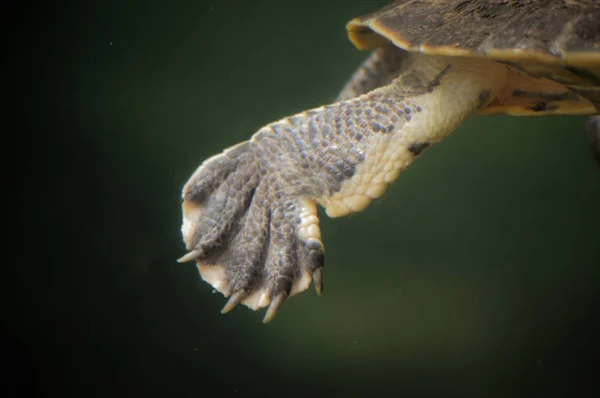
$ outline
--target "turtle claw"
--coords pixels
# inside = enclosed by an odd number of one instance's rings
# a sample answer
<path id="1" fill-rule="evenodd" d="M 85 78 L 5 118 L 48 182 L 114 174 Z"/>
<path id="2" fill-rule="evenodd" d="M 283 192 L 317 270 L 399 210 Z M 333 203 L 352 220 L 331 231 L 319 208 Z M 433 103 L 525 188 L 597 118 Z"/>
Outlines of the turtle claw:
<path id="1" fill-rule="evenodd" d="M 323 269 L 322 267 L 315 270 L 312 275 L 313 280 L 316 293 L 320 296 L 322 295 L 323 289 Z"/>
<path id="2" fill-rule="evenodd" d="M 194 260 L 202 254 L 199 250 L 192 250 L 177 260 L 178 263 L 183 263 L 188 262 Z"/>
<path id="3" fill-rule="evenodd" d="M 285 293 L 281 293 L 274 298 L 271 302 L 269 306 L 263 319 L 263 323 L 267 323 L 271 321 L 275 316 L 278 312 L 280 308 L 285 300 L 287 296 L 287 294 Z"/>
<path id="4" fill-rule="evenodd" d="M 307 289 L 313 279 L 317 292 L 322 292 L 322 272 L 324 253 L 318 222 L 316 204 L 312 201 L 290 194 L 277 175 L 264 169 L 254 152 L 252 143 L 248 142 L 234 147 L 204 162 L 190 179 L 183 190 L 183 218 L 182 233 L 189 252 L 180 258 L 179 263 L 195 260 L 201 277 L 223 295 L 229 298 L 221 312 L 227 313 L 241 303 L 254 310 L 268 306 L 264 319 L 265 323 L 273 319 L 286 299 Z"/>
<path id="5" fill-rule="evenodd" d="M 222 314 L 226 314 L 238 305 L 246 295 L 246 291 L 244 290 L 239 290 L 231 295 L 229 299 L 226 304 L 221 311 Z"/>

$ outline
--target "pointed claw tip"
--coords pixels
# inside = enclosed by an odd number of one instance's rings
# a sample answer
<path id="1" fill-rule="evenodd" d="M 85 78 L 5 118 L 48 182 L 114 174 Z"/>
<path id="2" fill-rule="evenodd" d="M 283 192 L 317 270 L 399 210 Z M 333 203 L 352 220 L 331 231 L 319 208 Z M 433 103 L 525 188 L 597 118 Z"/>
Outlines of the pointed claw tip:
<path id="1" fill-rule="evenodd" d="M 221 309 L 221 314 L 225 314 L 232 310 L 234 308 L 242 301 L 245 296 L 246 292 L 245 290 L 239 290 L 231 295 L 225 306 Z"/>
<path id="2" fill-rule="evenodd" d="M 271 321 L 275 316 L 278 312 L 281 306 L 285 300 L 287 296 L 285 293 L 281 293 L 271 301 L 271 303 L 268 308 L 264 318 L 263 321 L 265 324 Z"/>
<path id="3" fill-rule="evenodd" d="M 182 263 L 194 260 L 195 259 L 201 255 L 201 252 L 198 250 L 192 250 L 177 260 L 178 263 Z"/>
<path id="4" fill-rule="evenodd" d="M 319 268 L 314 271 L 312 276 L 315 288 L 317 295 L 321 296 L 323 292 L 323 268 Z"/>

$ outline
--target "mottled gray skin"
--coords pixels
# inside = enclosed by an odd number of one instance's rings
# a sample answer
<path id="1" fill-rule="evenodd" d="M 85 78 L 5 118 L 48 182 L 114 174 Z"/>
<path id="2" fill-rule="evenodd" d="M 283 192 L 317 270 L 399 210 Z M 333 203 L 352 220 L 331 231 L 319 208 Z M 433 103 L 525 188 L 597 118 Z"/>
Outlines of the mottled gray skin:
<path id="1" fill-rule="evenodd" d="M 341 91 L 336 99 L 336 102 L 350 99 L 391 83 L 393 79 L 397 77 L 402 69 L 406 69 L 406 62 L 410 60 L 409 53 L 398 48 L 392 45 L 388 45 L 373 50 L 371 54 L 355 72 Z"/>
<path id="2" fill-rule="evenodd" d="M 298 225 L 297 208 L 295 201 L 284 195 L 283 182 L 263 162 L 257 161 L 257 154 L 262 152 L 261 144 L 257 142 L 248 142 L 236 147 L 237 153 L 222 159 L 222 172 L 205 177 L 212 180 L 220 187 L 214 192 L 203 190 L 201 185 L 187 192 L 186 199 L 201 204 L 203 208 L 201 227 L 197 234 L 195 247 L 201 250 L 203 254 L 199 258 L 206 264 L 220 264 L 225 266 L 232 292 L 242 290 L 249 292 L 257 285 L 269 287 L 274 297 L 282 293 L 289 293 L 294 277 L 299 276 L 301 269 L 296 265 L 300 263 L 311 273 L 323 265 L 323 247 L 310 241 L 300 241 L 294 232 Z M 211 168 L 207 168 L 207 173 L 211 173 Z"/>
<path id="3" fill-rule="evenodd" d="M 289 295 L 293 280 L 299 278 L 304 270 L 312 274 L 324 265 L 323 245 L 315 240 L 302 241 L 297 234 L 300 221 L 299 214 L 304 198 L 326 197 L 338 190 L 342 182 L 352 177 L 356 166 L 364 160 L 365 141 L 372 134 L 384 134 L 411 119 L 411 114 L 422 111 L 415 102 L 405 103 L 403 92 L 396 93 L 372 91 L 365 97 L 326 106 L 317 111 L 310 111 L 272 123 L 258 131 L 251 141 L 238 145 L 223 154 L 211 159 L 189 185 L 183 199 L 202 208 L 201 219 L 188 248 L 197 250 L 201 254 L 196 259 L 204 264 L 225 266 L 231 292 L 243 291 L 248 292 L 259 286 L 270 292 L 273 298 L 281 294 Z M 355 90 L 360 95 L 374 86 L 372 81 Z M 395 60 L 402 50 L 390 49 Z M 420 153 L 424 147 L 416 143 Z M 427 83 L 420 88 L 427 91 Z"/>

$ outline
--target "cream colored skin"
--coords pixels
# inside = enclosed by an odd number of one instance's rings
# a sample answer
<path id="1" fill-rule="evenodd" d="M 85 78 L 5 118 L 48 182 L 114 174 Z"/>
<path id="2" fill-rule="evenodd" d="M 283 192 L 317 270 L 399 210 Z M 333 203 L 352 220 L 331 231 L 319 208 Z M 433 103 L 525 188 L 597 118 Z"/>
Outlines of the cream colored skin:
<path id="1" fill-rule="evenodd" d="M 410 150 L 411 145 L 418 143 L 435 144 L 451 133 L 468 117 L 494 99 L 507 83 L 509 71 L 506 66 L 487 59 L 438 56 L 414 53 L 407 67 L 389 84 L 357 97 L 343 101 L 342 105 L 361 106 L 374 98 L 386 99 L 405 107 L 419 108 L 419 112 L 413 112 L 408 120 L 396 123 L 394 129 L 385 133 L 364 131 L 364 138 L 354 144 L 365 160 L 356 165 L 354 174 L 339 185 L 338 189 L 314 189 L 320 194 L 296 198 L 300 204 L 299 216 L 300 222 L 294 231 L 301 240 L 322 243 L 316 204 L 323 206 L 328 217 L 339 217 L 364 210 L 373 200 L 382 196 L 393 181 L 414 161 L 418 154 Z M 203 252 L 196 247 L 196 234 L 204 208 L 186 199 L 184 207 L 182 234 L 190 252 L 179 261 L 196 260 L 201 277 L 230 300 L 223 311 L 227 312 L 240 302 L 254 310 L 271 305 L 265 316 L 265 322 L 272 319 L 287 296 L 295 295 L 307 289 L 313 279 L 318 278 L 317 291 L 321 289 L 322 270 L 314 274 L 305 270 L 297 273 L 289 293 L 274 297 L 268 286 L 260 285 L 251 291 L 238 292 L 233 290 L 227 277 L 226 267 L 222 264 L 207 264 L 202 260 Z M 206 172 L 211 163 L 207 160 L 199 168 L 184 188 L 184 200 L 197 183 L 197 179 Z M 272 125 L 291 126 L 289 117 L 262 128 L 249 142 L 258 144 L 262 133 Z M 435 82 L 426 90 L 411 85 L 414 80 L 406 77 L 417 72 L 422 83 Z M 325 112 L 327 107 L 322 107 L 296 115 L 301 118 Z M 482 93 L 486 93 L 485 101 L 482 105 Z M 278 170 L 276 163 L 270 170 Z M 346 141 L 343 136 L 339 138 L 341 143 Z"/>
<path id="2" fill-rule="evenodd" d="M 382 196 L 393 181 L 414 161 L 415 157 L 408 148 L 413 142 L 437 143 L 454 131 L 464 120 L 481 106 L 479 94 L 487 91 L 491 93 L 489 99 L 493 99 L 502 89 L 507 82 L 508 72 L 506 67 L 495 62 L 482 59 L 467 59 L 452 57 L 429 56 L 418 54 L 412 67 L 433 78 L 448 65 L 453 66 L 443 78 L 443 82 L 431 92 L 412 98 L 423 110 L 415 115 L 400 129 L 391 133 L 371 136 L 366 153 L 366 161 L 358 167 L 356 174 L 350 179 L 344 182 L 340 191 L 328 197 L 317 198 L 317 202 L 324 206 L 328 217 L 338 217 L 364 210 L 373 200 Z M 389 85 L 375 90 L 391 95 L 395 92 L 404 93 L 405 89 L 400 79 L 396 79 Z"/>

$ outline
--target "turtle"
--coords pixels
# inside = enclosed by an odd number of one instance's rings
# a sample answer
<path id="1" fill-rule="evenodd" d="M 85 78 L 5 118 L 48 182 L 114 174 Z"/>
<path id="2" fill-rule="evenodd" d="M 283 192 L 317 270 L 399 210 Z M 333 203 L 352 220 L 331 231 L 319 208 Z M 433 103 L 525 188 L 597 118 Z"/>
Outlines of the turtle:
<path id="1" fill-rule="evenodd" d="M 254 310 L 267 307 L 263 322 L 271 321 L 287 299 L 307 289 L 313 283 L 318 295 L 323 291 L 324 247 L 319 224 L 318 206 L 322 206 L 329 217 L 339 217 L 362 211 L 374 200 L 381 197 L 393 181 L 427 149 L 453 132 L 471 115 L 584 115 L 590 118 L 586 126 L 593 152 L 600 163 L 600 14 L 600 0 L 396 0 L 371 13 L 351 20 L 346 26 L 349 38 L 356 48 L 371 52 L 344 86 L 334 102 L 289 116 L 265 125 L 249 138 L 204 161 L 191 176 L 183 188 L 181 233 L 188 252 L 178 262 L 195 261 L 201 278 L 228 299 L 221 312 L 226 313 L 241 303 Z"/>

